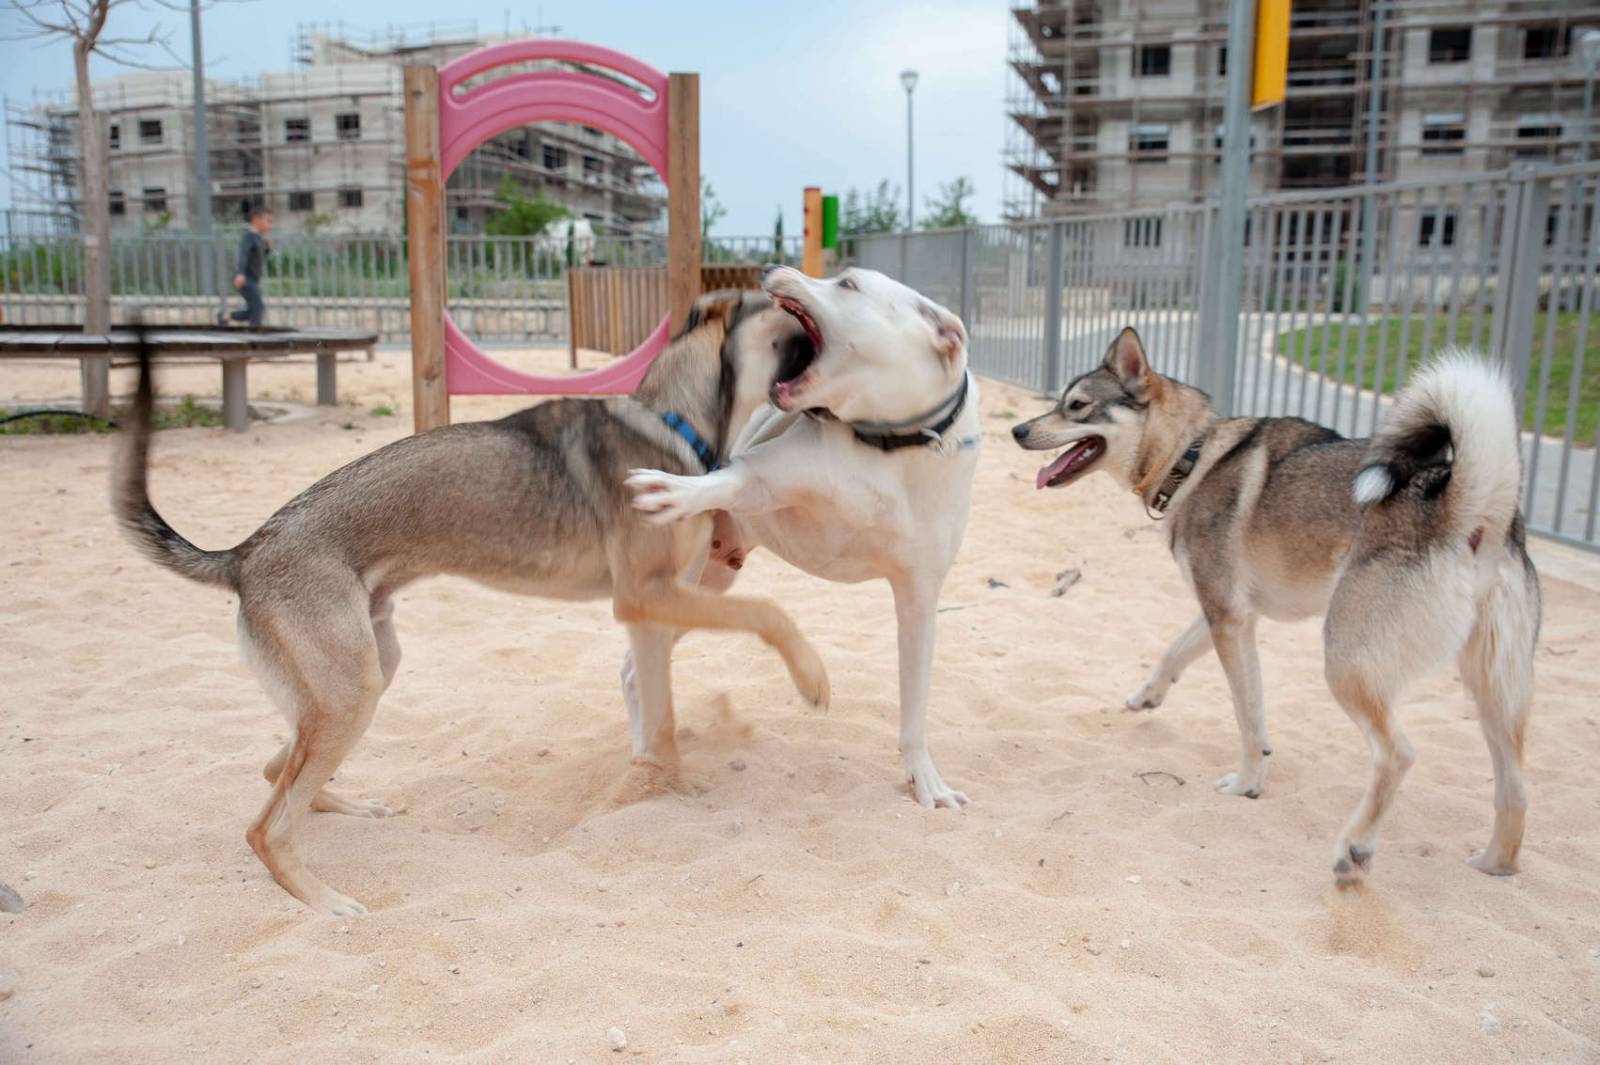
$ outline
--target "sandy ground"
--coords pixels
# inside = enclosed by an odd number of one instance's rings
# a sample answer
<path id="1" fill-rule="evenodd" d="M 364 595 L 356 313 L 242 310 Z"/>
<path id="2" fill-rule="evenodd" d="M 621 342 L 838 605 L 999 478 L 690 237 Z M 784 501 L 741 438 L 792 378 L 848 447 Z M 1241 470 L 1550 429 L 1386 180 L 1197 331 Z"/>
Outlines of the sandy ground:
<path id="1" fill-rule="evenodd" d="M 340 772 L 339 789 L 406 808 L 389 822 L 314 815 L 303 840 L 312 867 L 374 910 L 359 920 L 310 915 L 271 881 L 242 838 L 267 791 L 259 772 L 286 732 L 235 653 L 229 600 L 142 561 L 115 534 L 105 499 L 112 437 L 0 438 L 0 879 L 27 898 L 26 912 L 0 915 L 0 1062 L 456 1061 L 1593 1062 L 1600 1060 L 1600 666 L 1593 560 L 1544 547 L 1546 611 L 1528 759 L 1532 807 L 1521 875 L 1491 880 L 1461 863 L 1490 828 L 1491 769 L 1469 704 L 1448 672 L 1425 683 L 1403 714 L 1420 757 L 1386 825 L 1371 885 L 1343 894 L 1331 888 L 1328 851 L 1367 774 L 1363 743 L 1323 687 L 1317 623 L 1261 627 L 1274 755 L 1268 794 L 1258 802 L 1215 795 L 1209 781 L 1231 767 L 1236 734 L 1220 669 L 1208 655 L 1154 714 L 1124 714 L 1119 702 L 1195 611 L 1152 523 L 1104 478 L 1045 494 L 1005 430 L 1039 401 L 1017 390 L 985 385 L 984 452 L 966 546 L 944 592 L 930 734 L 942 774 L 976 800 L 965 814 L 918 809 L 899 780 L 892 611 L 885 586 L 828 586 L 758 552 L 740 583 L 784 602 L 828 660 L 835 700 L 825 714 L 801 705 L 775 656 L 747 639 L 697 633 L 680 645 L 675 676 L 685 765 L 675 782 L 630 764 L 616 673 L 625 642 L 604 604 L 546 604 L 443 579 L 406 590 L 396 612 L 406 659 L 369 732 Z M 204 546 L 232 544 L 318 475 L 408 431 L 410 398 L 404 354 L 341 365 L 342 407 L 234 436 L 221 430 L 166 431 L 156 440 L 153 493 L 169 521 Z M 9 363 L 0 377 L 0 400 L 72 395 L 75 370 Z M 252 369 L 254 395 L 310 402 L 314 371 L 306 362 Z M 215 366 L 169 369 L 164 390 L 217 394 Z M 517 402 L 457 401 L 457 418 L 492 415 Z M 1084 572 L 1065 598 L 1050 596 L 1056 570 Z M 609 1050 L 609 1027 L 626 1031 L 626 1050 Z"/>

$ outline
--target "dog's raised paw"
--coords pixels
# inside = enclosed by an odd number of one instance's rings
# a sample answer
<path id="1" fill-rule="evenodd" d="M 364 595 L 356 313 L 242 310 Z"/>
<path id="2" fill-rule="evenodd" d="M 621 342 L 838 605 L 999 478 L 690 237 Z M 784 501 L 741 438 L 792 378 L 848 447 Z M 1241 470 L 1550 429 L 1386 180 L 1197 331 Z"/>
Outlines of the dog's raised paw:
<path id="1" fill-rule="evenodd" d="M 1126 696 L 1123 703 L 1125 709 L 1136 712 L 1149 711 L 1157 708 L 1161 705 L 1162 699 L 1159 695 L 1148 694 L 1145 688 L 1139 690 Z"/>

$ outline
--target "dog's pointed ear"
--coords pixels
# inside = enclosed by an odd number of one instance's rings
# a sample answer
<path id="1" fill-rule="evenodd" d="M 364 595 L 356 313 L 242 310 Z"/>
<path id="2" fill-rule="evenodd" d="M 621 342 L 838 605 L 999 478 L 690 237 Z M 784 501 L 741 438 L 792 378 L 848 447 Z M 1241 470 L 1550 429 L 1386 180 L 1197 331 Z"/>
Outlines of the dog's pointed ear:
<path id="1" fill-rule="evenodd" d="M 919 310 L 933 328 L 935 338 L 934 343 L 935 349 L 946 362 L 954 362 L 965 348 L 968 341 L 967 333 L 959 317 L 943 307 L 924 301 L 919 306 Z"/>
<path id="2" fill-rule="evenodd" d="M 1116 376 L 1126 390 L 1135 395 L 1144 395 L 1152 390 L 1156 377 L 1150 366 L 1141 341 L 1136 331 L 1131 327 L 1126 327 L 1120 332 L 1107 350 L 1104 366 Z"/>
<path id="3" fill-rule="evenodd" d="M 682 327 L 673 339 L 677 339 L 701 327 L 721 322 L 726 332 L 731 330 L 744 297 L 743 290 L 726 289 L 704 294 L 694 301 Z"/>

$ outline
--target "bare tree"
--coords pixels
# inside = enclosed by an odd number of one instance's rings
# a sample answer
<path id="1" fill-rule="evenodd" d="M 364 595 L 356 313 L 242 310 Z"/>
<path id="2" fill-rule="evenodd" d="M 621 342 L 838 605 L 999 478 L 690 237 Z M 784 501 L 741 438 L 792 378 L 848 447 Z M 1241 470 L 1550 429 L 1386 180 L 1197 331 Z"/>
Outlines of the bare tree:
<path id="1" fill-rule="evenodd" d="M 110 327 L 109 214 L 107 156 L 107 131 L 94 105 L 89 72 L 90 57 L 97 54 L 123 65 L 146 66 L 127 51 L 136 46 L 164 43 L 158 28 L 142 38 L 106 36 L 106 25 L 112 12 L 137 0 L 10 0 L 28 28 L 18 36 L 23 39 L 61 38 L 71 42 L 73 51 L 81 164 L 79 182 L 84 249 L 85 333 L 105 333 Z M 109 359 L 86 359 L 81 362 L 85 411 L 104 417 L 109 413 Z"/>

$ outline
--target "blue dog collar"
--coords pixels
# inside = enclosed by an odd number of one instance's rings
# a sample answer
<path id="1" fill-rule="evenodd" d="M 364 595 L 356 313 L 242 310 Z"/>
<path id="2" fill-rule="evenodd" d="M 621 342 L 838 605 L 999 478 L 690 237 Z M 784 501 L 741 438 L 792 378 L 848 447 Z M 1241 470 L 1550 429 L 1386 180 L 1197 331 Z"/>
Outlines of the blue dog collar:
<path id="1" fill-rule="evenodd" d="M 662 421 L 689 445 L 705 467 L 707 472 L 711 472 L 717 468 L 716 456 L 715 452 L 683 417 L 675 411 L 661 413 Z"/>

